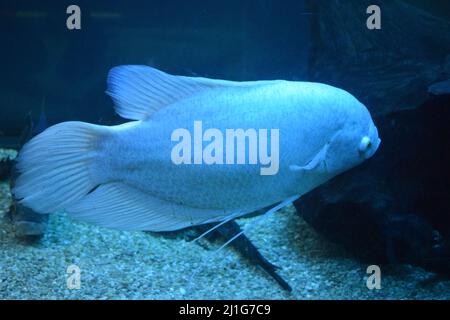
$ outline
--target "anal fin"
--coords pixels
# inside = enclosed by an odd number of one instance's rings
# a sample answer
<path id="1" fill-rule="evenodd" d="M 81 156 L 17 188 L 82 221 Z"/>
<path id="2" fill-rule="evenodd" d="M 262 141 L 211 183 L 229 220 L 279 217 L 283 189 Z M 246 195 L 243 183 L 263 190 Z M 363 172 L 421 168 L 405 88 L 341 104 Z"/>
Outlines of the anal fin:
<path id="1" fill-rule="evenodd" d="M 226 218 L 227 214 L 221 210 L 213 210 L 188 207 L 166 201 L 153 196 L 122 183 L 115 182 L 102 185 L 89 194 L 79 202 L 66 209 L 66 211 L 76 219 L 101 226 L 106 227 L 123 230 L 160 231 L 172 231 L 195 225 L 220 221 Z"/>

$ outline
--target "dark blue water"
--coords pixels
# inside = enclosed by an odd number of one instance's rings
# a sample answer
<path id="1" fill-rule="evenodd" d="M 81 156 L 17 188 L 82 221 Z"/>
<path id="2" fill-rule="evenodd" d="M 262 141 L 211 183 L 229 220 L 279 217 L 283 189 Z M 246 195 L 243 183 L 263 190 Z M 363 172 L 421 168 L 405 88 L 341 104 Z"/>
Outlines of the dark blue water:
<path id="1" fill-rule="evenodd" d="M 1 126 L 4 135 L 17 135 L 27 123 L 29 112 L 34 123 L 39 121 L 40 108 L 44 101 L 49 125 L 66 120 L 83 120 L 97 123 L 115 121 L 111 100 L 104 94 L 106 75 L 111 67 L 122 64 L 143 64 L 157 67 L 174 74 L 195 75 L 236 80 L 269 79 L 281 78 L 290 79 L 306 79 L 306 74 L 310 33 L 309 26 L 311 14 L 302 1 L 289 2 L 265 1 L 231 1 L 223 2 L 191 1 L 78 1 L 82 15 L 82 29 L 69 31 L 66 27 L 66 8 L 73 2 L 67 1 L 2 1 L 0 8 L 0 31 L 2 42 L 0 57 L 2 68 L 2 77 L 0 81 Z"/>

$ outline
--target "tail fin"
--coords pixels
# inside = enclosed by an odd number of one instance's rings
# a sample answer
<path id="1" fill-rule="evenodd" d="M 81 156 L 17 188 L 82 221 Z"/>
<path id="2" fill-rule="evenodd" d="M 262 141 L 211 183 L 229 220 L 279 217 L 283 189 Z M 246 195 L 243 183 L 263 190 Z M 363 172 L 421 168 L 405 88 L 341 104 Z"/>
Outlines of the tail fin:
<path id="1" fill-rule="evenodd" d="M 65 208 L 84 197 L 99 184 L 98 174 L 94 167 L 99 143 L 103 135 L 107 133 L 107 128 L 101 126 L 80 122 L 63 122 L 49 128 L 28 142 L 19 153 L 17 168 L 20 173 L 15 185 L 13 192 L 15 196 L 21 203 L 39 213 L 46 213 Z"/>

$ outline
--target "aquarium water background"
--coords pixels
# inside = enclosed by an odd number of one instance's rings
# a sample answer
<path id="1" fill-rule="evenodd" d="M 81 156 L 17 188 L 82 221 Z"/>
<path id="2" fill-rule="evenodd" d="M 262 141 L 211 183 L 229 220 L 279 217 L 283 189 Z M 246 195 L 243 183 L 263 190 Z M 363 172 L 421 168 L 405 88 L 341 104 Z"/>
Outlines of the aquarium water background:
<path id="1" fill-rule="evenodd" d="M 1 65 L 0 92 L 1 201 L 0 216 L 0 299 L 448 299 L 450 295 L 450 227 L 448 196 L 449 131 L 447 125 L 449 117 L 450 41 L 450 3 L 446 1 L 357 0 L 237 1 L 4 1 L 0 3 Z M 124 122 L 114 111 L 111 99 L 105 94 L 107 73 L 112 67 L 126 64 L 149 65 L 173 74 L 242 81 L 270 79 L 323 82 L 348 90 L 366 105 L 374 116 L 385 146 L 370 162 L 320 188 L 252 229 L 243 241 L 214 253 L 231 233 L 225 230 L 195 243 L 191 241 L 204 230 L 195 228 L 169 233 L 122 232 L 75 222 L 64 214 L 41 217 L 16 206 L 9 191 L 15 177 L 12 160 L 24 142 L 47 127 L 63 121 L 76 120 L 108 125 Z M 67 6 L 77 4 L 81 10 L 81 30 L 69 30 L 66 26 Z M 374 4 L 381 8 L 382 30 L 368 30 L 366 8 Z M 278 267 L 278 274 L 292 287 L 290 293 L 263 269 L 265 258 Z M 381 268 L 381 288 L 369 288 L 372 274 L 367 268 L 374 265 Z M 245 251 L 249 247 L 261 253 L 264 259 L 246 256 Z M 257 216 L 237 220 L 238 228 L 254 222 Z M 436 95 L 430 87 L 439 83 L 443 89 Z"/>
<path id="2" fill-rule="evenodd" d="M 2 108 L 2 112 L 15 111 L 8 114 L 9 121 L 2 125 L 8 136 L 17 134 L 26 121 L 25 117 L 31 108 L 33 121 L 38 122 L 40 107 L 44 102 L 48 123 L 53 124 L 69 118 L 94 122 L 113 120 L 113 113 L 110 100 L 104 93 L 106 87 L 105 76 L 112 67 L 123 64 L 140 64 L 153 66 L 174 74 L 236 80 L 248 80 L 284 78 L 294 80 L 306 79 L 309 42 L 309 23 L 312 12 L 306 8 L 302 0 L 295 2 L 295 8 L 290 4 L 277 4 L 271 1 L 253 2 L 232 1 L 228 2 L 138 1 L 131 3 L 119 1 L 100 1 L 79 3 L 82 13 L 82 30 L 71 31 L 66 28 L 66 8 L 73 3 L 67 2 L 5 2 L 2 12 L 2 35 L 4 39 L 2 54 L 5 76 L 2 80 L 2 104 L 12 107 Z"/>

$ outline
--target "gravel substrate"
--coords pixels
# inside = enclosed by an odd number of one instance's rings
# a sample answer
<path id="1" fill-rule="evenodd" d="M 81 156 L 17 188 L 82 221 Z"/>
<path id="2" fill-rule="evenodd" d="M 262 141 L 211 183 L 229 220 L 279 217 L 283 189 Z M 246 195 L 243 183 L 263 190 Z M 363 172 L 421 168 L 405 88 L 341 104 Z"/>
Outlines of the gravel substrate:
<path id="1" fill-rule="evenodd" d="M 122 232 L 76 222 L 64 214 L 51 214 L 47 233 L 37 244 L 29 244 L 15 238 L 13 227 L 6 214 L 11 198 L 8 183 L 0 183 L 0 299 L 450 299 L 450 281 L 438 278 L 422 269 L 406 266 L 391 268 L 382 268 L 382 290 L 369 290 L 366 285 L 366 266 L 360 263 L 320 237 L 296 214 L 293 207 L 287 208 L 251 229 L 248 236 L 270 261 L 281 267 L 279 272 L 293 287 L 293 293 L 284 292 L 271 278 L 258 268 L 249 264 L 229 247 L 215 254 L 213 250 L 220 246 L 219 242 L 210 244 L 205 239 L 195 243 L 186 241 L 183 236 L 166 236 L 141 232 Z M 67 267 L 76 264 L 81 270 L 80 289 L 67 289 Z M 242 225 L 258 218 L 240 219 Z"/>

